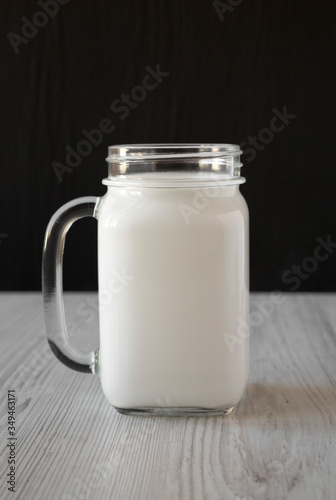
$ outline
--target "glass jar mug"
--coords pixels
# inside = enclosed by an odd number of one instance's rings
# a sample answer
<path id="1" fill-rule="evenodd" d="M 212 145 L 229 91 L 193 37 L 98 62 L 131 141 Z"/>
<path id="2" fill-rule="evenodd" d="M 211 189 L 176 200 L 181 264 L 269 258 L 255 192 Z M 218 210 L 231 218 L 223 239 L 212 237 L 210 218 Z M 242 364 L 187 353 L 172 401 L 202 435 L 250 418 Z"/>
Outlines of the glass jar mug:
<path id="1" fill-rule="evenodd" d="M 104 395 L 120 413 L 181 416 L 190 415 L 221 415 L 231 412 L 243 395 L 247 383 L 249 343 L 247 330 L 242 337 L 241 324 L 248 325 L 249 293 L 248 254 L 248 208 L 238 186 L 246 180 L 240 174 L 240 150 L 238 146 L 223 144 L 155 144 L 111 146 L 108 155 L 108 177 L 102 181 L 108 187 L 104 197 L 86 197 L 73 200 L 58 210 L 50 220 L 46 233 L 43 256 L 42 279 L 47 336 L 51 349 L 61 362 L 78 371 L 99 374 Z M 99 348 L 93 352 L 82 352 L 70 344 L 65 322 L 62 292 L 62 262 L 66 232 L 75 220 L 91 215 L 98 220 Z"/>

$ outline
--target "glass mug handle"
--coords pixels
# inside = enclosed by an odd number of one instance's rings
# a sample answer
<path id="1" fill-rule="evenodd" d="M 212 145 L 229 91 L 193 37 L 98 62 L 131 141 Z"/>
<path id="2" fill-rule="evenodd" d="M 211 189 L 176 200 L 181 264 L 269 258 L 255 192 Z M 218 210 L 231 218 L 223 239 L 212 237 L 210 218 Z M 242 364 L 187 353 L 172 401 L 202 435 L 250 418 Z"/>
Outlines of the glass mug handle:
<path id="1" fill-rule="evenodd" d="M 42 265 L 42 287 L 44 306 L 44 311 L 48 342 L 55 356 L 68 367 L 81 372 L 97 374 L 98 370 L 98 350 L 86 353 L 74 347 L 70 343 L 65 321 L 63 297 L 63 279 L 62 274 L 64 246 L 67 231 L 76 220 L 91 216 L 97 218 L 97 210 L 100 198 L 89 196 L 75 199 L 64 205 L 52 216 L 46 230 L 43 252 Z"/>

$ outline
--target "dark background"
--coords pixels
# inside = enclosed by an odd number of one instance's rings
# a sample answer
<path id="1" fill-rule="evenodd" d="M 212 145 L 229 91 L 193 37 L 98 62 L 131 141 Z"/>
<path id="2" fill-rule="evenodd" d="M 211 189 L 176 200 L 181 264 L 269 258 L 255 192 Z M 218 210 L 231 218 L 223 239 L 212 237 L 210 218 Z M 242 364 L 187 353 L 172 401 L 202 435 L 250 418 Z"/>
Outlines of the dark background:
<path id="1" fill-rule="evenodd" d="M 211 1 L 144 1 L 72 0 L 59 7 L 59 12 L 26 43 L 19 43 L 16 55 L 7 33 L 22 35 L 23 17 L 31 21 L 35 13 L 42 10 L 37 1 L 3 0 L 0 38 L 2 70 L 0 91 L 1 213 L 0 228 L 1 290 L 40 290 L 40 270 L 43 236 L 49 218 L 59 206 L 75 197 L 104 194 L 105 188 L 100 184 L 107 171 L 105 160 L 108 145 L 122 143 L 179 142 L 208 142 L 241 143 L 270 125 L 274 107 L 280 111 L 285 107 L 296 117 L 248 162 L 246 154 L 243 175 L 248 179 L 242 190 L 250 207 L 251 221 L 251 290 L 293 289 L 293 283 L 284 282 L 282 274 L 314 254 L 317 237 L 336 239 L 335 206 L 335 95 L 336 4 L 334 0 L 314 1 L 301 0 L 223 1 L 220 15 Z M 96 221 L 85 219 L 76 223 L 68 235 L 65 256 L 65 289 L 87 290 L 96 288 Z M 51 165 L 56 161 L 64 164 L 67 144 L 74 148 L 84 137 L 81 130 L 97 128 L 101 118 L 111 118 L 116 128 L 70 173 L 65 173 L 60 183 Z M 157 64 L 170 75 L 122 120 L 109 108 L 112 102 L 142 83 L 147 66 L 155 68 Z M 299 281 L 298 291 L 336 291 L 336 258 L 332 250 L 331 255 Z"/>

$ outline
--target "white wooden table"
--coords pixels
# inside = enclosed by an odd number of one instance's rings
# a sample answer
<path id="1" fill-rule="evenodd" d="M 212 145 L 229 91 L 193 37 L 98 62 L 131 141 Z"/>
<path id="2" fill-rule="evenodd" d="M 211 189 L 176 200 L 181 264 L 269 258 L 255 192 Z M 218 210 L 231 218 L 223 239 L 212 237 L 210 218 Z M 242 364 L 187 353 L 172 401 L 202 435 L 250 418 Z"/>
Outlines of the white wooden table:
<path id="1" fill-rule="evenodd" d="M 225 417 L 164 418 L 154 417 L 134 417 L 118 414 L 107 402 L 101 392 L 99 377 L 73 372 L 62 365 L 50 352 L 45 338 L 41 294 L 0 294 L 1 330 L 1 454 L 0 499 L 49 500 L 104 500 L 251 499 L 279 500 L 286 499 L 318 500 L 336 499 L 336 296 L 331 294 L 285 294 L 282 303 L 251 332 L 251 373 L 247 392 L 236 411 Z M 96 347 L 97 317 L 88 324 L 76 311 L 78 304 L 95 298 L 95 294 L 67 294 L 67 320 L 72 322 L 72 340 L 82 347 L 90 339 L 88 347 Z M 8 457 L 7 390 L 15 390 L 16 402 L 15 438 L 16 493 L 7 490 Z M 252 295 L 251 310 L 269 298 L 268 294 Z"/>

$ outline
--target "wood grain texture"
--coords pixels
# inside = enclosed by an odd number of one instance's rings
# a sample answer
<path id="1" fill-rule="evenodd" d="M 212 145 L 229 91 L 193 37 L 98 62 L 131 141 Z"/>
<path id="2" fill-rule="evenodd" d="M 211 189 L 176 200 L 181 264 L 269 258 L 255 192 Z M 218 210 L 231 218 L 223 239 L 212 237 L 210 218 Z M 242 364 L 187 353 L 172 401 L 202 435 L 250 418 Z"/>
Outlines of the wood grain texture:
<path id="1" fill-rule="evenodd" d="M 307 499 L 336 499 L 336 361 L 336 320 L 335 295 L 285 294 L 283 300 L 251 335 L 251 371 L 248 389 L 244 398 L 234 413 L 226 417 L 198 418 L 175 418 L 131 417 L 118 414 L 105 400 L 98 377 L 72 372 L 57 361 L 49 351 L 45 338 L 41 294 L 15 294 L 0 295 L 1 331 L 1 380 L 2 398 L 0 420 L 2 442 L 0 469 L 0 498 L 79 500 L 132 499 L 188 500 Z M 6 408 L 7 389 L 15 389 L 17 398 L 17 490 L 15 494 L 8 492 L 5 478 L 8 471 L 6 441 L 7 437 Z M 67 294 L 67 318 L 79 327 L 74 341 L 83 344 L 97 324 L 85 325 L 76 313 L 76 306 L 91 294 Z M 252 295 L 251 309 L 255 311 L 270 295 Z"/>

